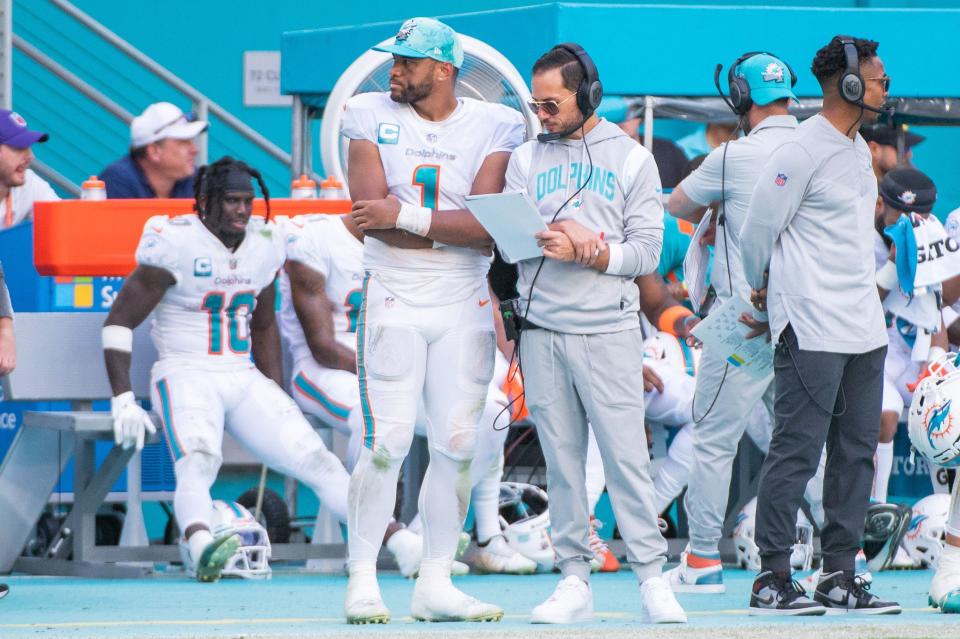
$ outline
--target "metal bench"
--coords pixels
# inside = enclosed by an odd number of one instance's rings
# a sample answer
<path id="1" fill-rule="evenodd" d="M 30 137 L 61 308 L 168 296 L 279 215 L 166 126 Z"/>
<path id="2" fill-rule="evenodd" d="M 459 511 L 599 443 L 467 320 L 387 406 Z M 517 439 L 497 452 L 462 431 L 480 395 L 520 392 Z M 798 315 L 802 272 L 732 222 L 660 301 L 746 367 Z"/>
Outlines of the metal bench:
<path id="1" fill-rule="evenodd" d="M 74 410 L 58 412 L 26 412 L 20 429 L 0 468 L 0 574 L 14 571 L 41 574 L 118 578 L 143 576 L 153 571 L 153 562 L 180 561 L 176 545 L 148 545 L 142 512 L 141 455 L 114 446 L 98 467 L 95 456 L 96 442 L 113 440 L 112 421 L 108 412 L 90 410 L 93 401 L 109 399 L 111 393 L 102 359 L 100 332 L 106 313 L 20 313 L 16 319 L 18 362 L 16 370 L 2 380 L 6 399 L 30 401 L 70 401 Z M 22 550 L 72 457 L 74 461 L 74 488 L 72 506 L 44 557 L 21 557 Z M 157 355 L 149 336 L 149 321 L 135 331 L 131 375 L 132 389 L 139 399 L 149 398 L 149 371 Z M 95 541 L 96 513 L 106 499 L 126 500 L 127 508 L 120 546 L 96 546 Z M 345 556 L 345 545 L 329 531 L 323 540 L 337 543 L 273 545 L 274 560 L 341 559 Z M 109 492 L 126 469 L 128 490 L 123 494 Z M 150 493 L 152 499 L 172 500 L 171 492 Z M 159 441 L 158 434 L 148 441 Z"/>

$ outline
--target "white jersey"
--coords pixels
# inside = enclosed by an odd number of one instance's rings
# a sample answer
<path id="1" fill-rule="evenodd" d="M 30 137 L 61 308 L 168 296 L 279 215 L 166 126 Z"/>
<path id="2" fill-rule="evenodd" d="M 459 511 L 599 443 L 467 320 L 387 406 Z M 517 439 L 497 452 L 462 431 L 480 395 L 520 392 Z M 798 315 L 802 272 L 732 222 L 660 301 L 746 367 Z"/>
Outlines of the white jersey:
<path id="1" fill-rule="evenodd" d="M 235 252 L 230 250 L 193 215 L 175 217 L 155 216 L 147 220 L 136 254 L 137 264 L 165 269 L 174 277 L 176 283 L 167 290 L 156 309 L 152 330 L 152 337 L 161 359 L 186 358 L 206 366 L 249 366 L 251 346 L 250 321 L 259 293 L 272 283 L 284 260 L 283 238 L 275 225 L 254 216 L 249 222 L 244 239 Z"/>
<path id="2" fill-rule="evenodd" d="M 325 293 L 333 306 L 334 328 L 337 340 L 352 349 L 356 348 L 356 332 L 361 299 L 363 275 L 363 244 L 349 232 L 339 216 L 323 214 L 295 216 L 287 222 L 287 259 L 301 263 L 325 277 Z M 291 300 L 288 277 L 284 274 L 281 281 L 281 330 L 291 349 L 294 363 L 311 356 L 302 327 Z"/>
<path id="3" fill-rule="evenodd" d="M 471 192 L 475 178 L 486 157 L 493 153 L 512 150 L 524 141 L 525 124 L 520 112 L 505 106 L 461 97 L 454 112 L 443 121 L 433 122 L 422 119 L 410 105 L 394 102 L 387 93 L 364 93 L 352 97 L 346 104 L 341 133 L 348 138 L 373 142 L 378 148 L 389 192 L 405 203 L 443 211 L 465 209 L 465 196 Z M 376 275 L 390 291 L 408 303 L 417 305 L 446 304 L 461 301 L 474 292 L 489 268 L 489 259 L 474 249 L 439 245 L 431 249 L 399 249 L 368 236 L 364 243 L 364 267 Z"/>

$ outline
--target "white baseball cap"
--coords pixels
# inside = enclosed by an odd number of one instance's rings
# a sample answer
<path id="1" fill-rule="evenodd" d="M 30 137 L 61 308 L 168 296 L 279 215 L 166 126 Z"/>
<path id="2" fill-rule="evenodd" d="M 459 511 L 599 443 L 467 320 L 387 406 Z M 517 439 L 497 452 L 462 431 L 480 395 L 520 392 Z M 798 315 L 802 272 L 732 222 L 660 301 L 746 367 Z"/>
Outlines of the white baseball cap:
<path id="1" fill-rule="evenodd" d="M 207 121 L 198 121 L 193 113 L 186 114 L 174 104 L 167 102 L 159 102 L 150 105 L 138 116 L 133 119 L 130 126 L 131 140 L 131 147 L 137 149 L 166 138 L 185 140 L 193 139 L 207 129 L 208 125 Z"/>

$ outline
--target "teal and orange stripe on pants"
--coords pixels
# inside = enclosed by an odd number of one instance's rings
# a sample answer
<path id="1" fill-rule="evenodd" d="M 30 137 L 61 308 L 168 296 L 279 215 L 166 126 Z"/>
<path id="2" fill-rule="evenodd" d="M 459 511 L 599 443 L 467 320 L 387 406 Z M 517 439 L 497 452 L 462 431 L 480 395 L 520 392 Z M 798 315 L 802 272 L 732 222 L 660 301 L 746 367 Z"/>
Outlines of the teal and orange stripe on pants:
<path id="1" fill-rule="evenodd" d="M 327 395 L 302 372 L 294 378 L 293 385 L 296 390 L 309 399 L 317 403 L 333 417 L 338 420 L 346 422 L 350 413 L 351 407 L 345 405 L 335 401 Z"/>
<path id="2" fill-rule="evenodd" d="M 183 446 L 177 437 L 173 421 L 169 389 L 166 378 L 161 378 L 156 384 L 157 389 L 161 405 L 161 414 L 167 441 L 175 462 L 184 456 Z"/>
<path id="3" fill-rule="evenodd" d="M 363 419 L 363 444 L 372 451 L 375 450 L 375 436 L 376 428 L 368 393 L 368 385 L 366 372 L 364 364 L 366 329 L 366 319 L 368 304 L 368 285 L 371 275 L 367 272 L 364 278 L 362 286 L 362 296 L 358 322 L 357 341 L 357 367 L 361 408 Z"/>

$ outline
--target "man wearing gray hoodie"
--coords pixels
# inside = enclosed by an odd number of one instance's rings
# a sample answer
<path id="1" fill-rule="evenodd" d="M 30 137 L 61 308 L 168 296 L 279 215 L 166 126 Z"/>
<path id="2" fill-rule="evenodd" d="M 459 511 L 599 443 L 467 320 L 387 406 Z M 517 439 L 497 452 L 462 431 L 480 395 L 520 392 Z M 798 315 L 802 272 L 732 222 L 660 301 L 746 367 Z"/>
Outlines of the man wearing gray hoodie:
<path id="1" fill-rule="evenodd" d="M 656 270 L 661 249 L 663 229 L 660 179 L 652 155 L 617 127 L 593 114 L 603 95 L 598 73 L 590 57 L 577 45 L 567 42 L 548 51 L 532 67 L 532 106 L 546 133 L 516 149 L 508 164 L 506 190 L 527 192 L 550 228 L 538 236 L 545 256 L 520 263 L 518 288 L 521 300 L 520 362 L 525 379 L 526 399 L 535 421 L 546 460 L 553 540 L 563 578 L 551 597 L 532 611 L 533 623 L 567 623 L 592 619 L 593 605 L 589 583 L 591 550 L 588 544 L 589 517 L 584 475 L 588 422 L 592 425 L 601 453 L 616 518 L 627 547 L 628 559 L 641 584 L 641 615 L 651 623 L 685 622 L 687 617 L 661 575 L 667 544 L 659 532 L 645 436 L 642 373 L 643 340 L 639 322 L 639 291 L 632 279 Z"/>

